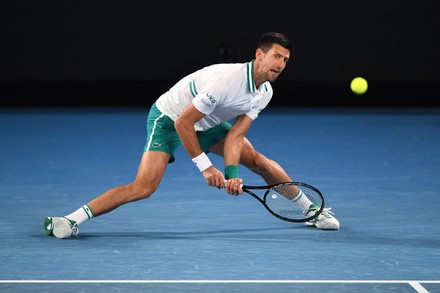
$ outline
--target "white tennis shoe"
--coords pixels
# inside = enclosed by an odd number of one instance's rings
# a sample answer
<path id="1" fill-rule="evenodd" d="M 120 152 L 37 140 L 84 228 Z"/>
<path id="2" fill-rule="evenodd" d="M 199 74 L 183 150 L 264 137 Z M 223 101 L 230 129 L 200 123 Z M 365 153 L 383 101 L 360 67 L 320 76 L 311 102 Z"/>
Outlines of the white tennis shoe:
<path id="1" fill-rule="evenodd" d="M 49 236 L 53 235 L 58 238 L 68 238 L 73 235 L 77 235 L 79 231 L 79 229 L 77 223 L 64 217 L 46 217 L 44 220 L 44 228 L 45 234 Z"/>
<path id="2" fill-rule="evenodd" d="M 314 219 L 306 222 L 307 227 L 308 226 L 314 226 L 319 229 L 328 230 L 338 230 L 340 227 L 339 221 L 334 217 L 334 213 L 330 211 L 332 209 L 330 208 L 324 208 L 324 209 L 320 215 Z M 313 204 L 309 207 L 308 213 L 307 211 L 307 216 L 311 215 L 310 216 L 314 214 L 319 207 Z"/>

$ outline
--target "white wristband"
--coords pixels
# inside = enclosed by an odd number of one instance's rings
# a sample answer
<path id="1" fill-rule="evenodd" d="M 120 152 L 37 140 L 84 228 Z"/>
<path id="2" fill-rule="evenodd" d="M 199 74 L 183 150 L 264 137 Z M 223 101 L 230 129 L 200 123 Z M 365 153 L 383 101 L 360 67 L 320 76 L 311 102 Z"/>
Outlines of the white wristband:
<path id="1" fill-rule="evenodd" d="M 197 165 L 198 169 L 199 167 L 200 172 L 202 172 L 204 171 L 211 166 L 212 166 L 212 163 L 204 152 L 201 153 L 201 154 L 191 160 Z"/>

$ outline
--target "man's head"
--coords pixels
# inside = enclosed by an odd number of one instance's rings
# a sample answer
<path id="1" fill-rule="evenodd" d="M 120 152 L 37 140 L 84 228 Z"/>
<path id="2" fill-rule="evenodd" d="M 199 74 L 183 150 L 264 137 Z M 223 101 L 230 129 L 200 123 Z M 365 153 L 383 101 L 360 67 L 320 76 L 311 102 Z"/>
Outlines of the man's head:
<path id="1" fill-rule="evenodd" d="M 265 81 L 274 82 L 284 69 L 290 57 L 291 44 L 288 38 L 280 33 L 272 32 L 270 33 L 263 34 L 258 43 L 255 57 L 254 68 L 255 83 L 258 86 L 265 82 Z"/>
<path id="2" fill-rule="evenodd" d="M 291 51 L 292 47 L 290 40 L 284 35 L 280 33 L 274 32 L 270 32 L 262 35 L 258 43 L 257 48 L 257 49 L 261 49 L 263 52 L 267 53 L 268 49 L 269 51 L 273 45 L 273 44 L 277 44 L 286 49 L 290 51 Z"/>

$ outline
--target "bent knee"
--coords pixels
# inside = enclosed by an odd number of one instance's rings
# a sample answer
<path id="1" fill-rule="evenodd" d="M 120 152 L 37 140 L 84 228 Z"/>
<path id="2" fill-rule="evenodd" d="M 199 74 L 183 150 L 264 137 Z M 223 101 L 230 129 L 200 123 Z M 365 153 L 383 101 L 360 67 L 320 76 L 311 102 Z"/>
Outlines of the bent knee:
<path id="1" fill-rule="evenodd" d="M 152 186 L 152 184 L 142 184 L 137 182 L 133 182 L 130 186 L 131 201 L 135 201 L 149 198 L 154 192 L 156 190 L 157 186 Z"/>
<path id="2" fill-rule="evenodd" d="M 269 159 L 260 153 L 259 153 L 255 151 L 253 155 L 249 157 L 251 158 L 242 164 L 245 165 L 245 166 L 255 173 L 261 175 L 268 173 L 270 173 L 272 168 L 272 160 Z"/>

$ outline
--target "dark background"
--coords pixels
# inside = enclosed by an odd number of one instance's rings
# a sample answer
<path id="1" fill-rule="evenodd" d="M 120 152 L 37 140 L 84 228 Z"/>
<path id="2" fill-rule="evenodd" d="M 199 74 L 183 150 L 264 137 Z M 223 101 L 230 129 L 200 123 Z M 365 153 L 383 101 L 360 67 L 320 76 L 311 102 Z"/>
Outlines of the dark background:
<path id="1" fill-rule="evenodd" d="M 343 0 L 283 1 L 169 1 L 108 1 L 1 1 L 0 6 L 0 102 L 2 106 L 144 106 L 149 105 L 180 78 L 201 67 L 219 62 L 248 62 L 254 57 L 256 42 L 263 32 L 278 31 L 290 36 L 294 46 L 288 66 L 274 86 L 275 94 L 271 106 L 429 107 L 439 106 L 440 70 L 440 26 L 438 1 L 411 1 L 407 0 L 367 1 Z M 369 90 L 363 97 L 352 94 L 349 89 L 351 78 L 363 75 L 369 82 Z"/>

